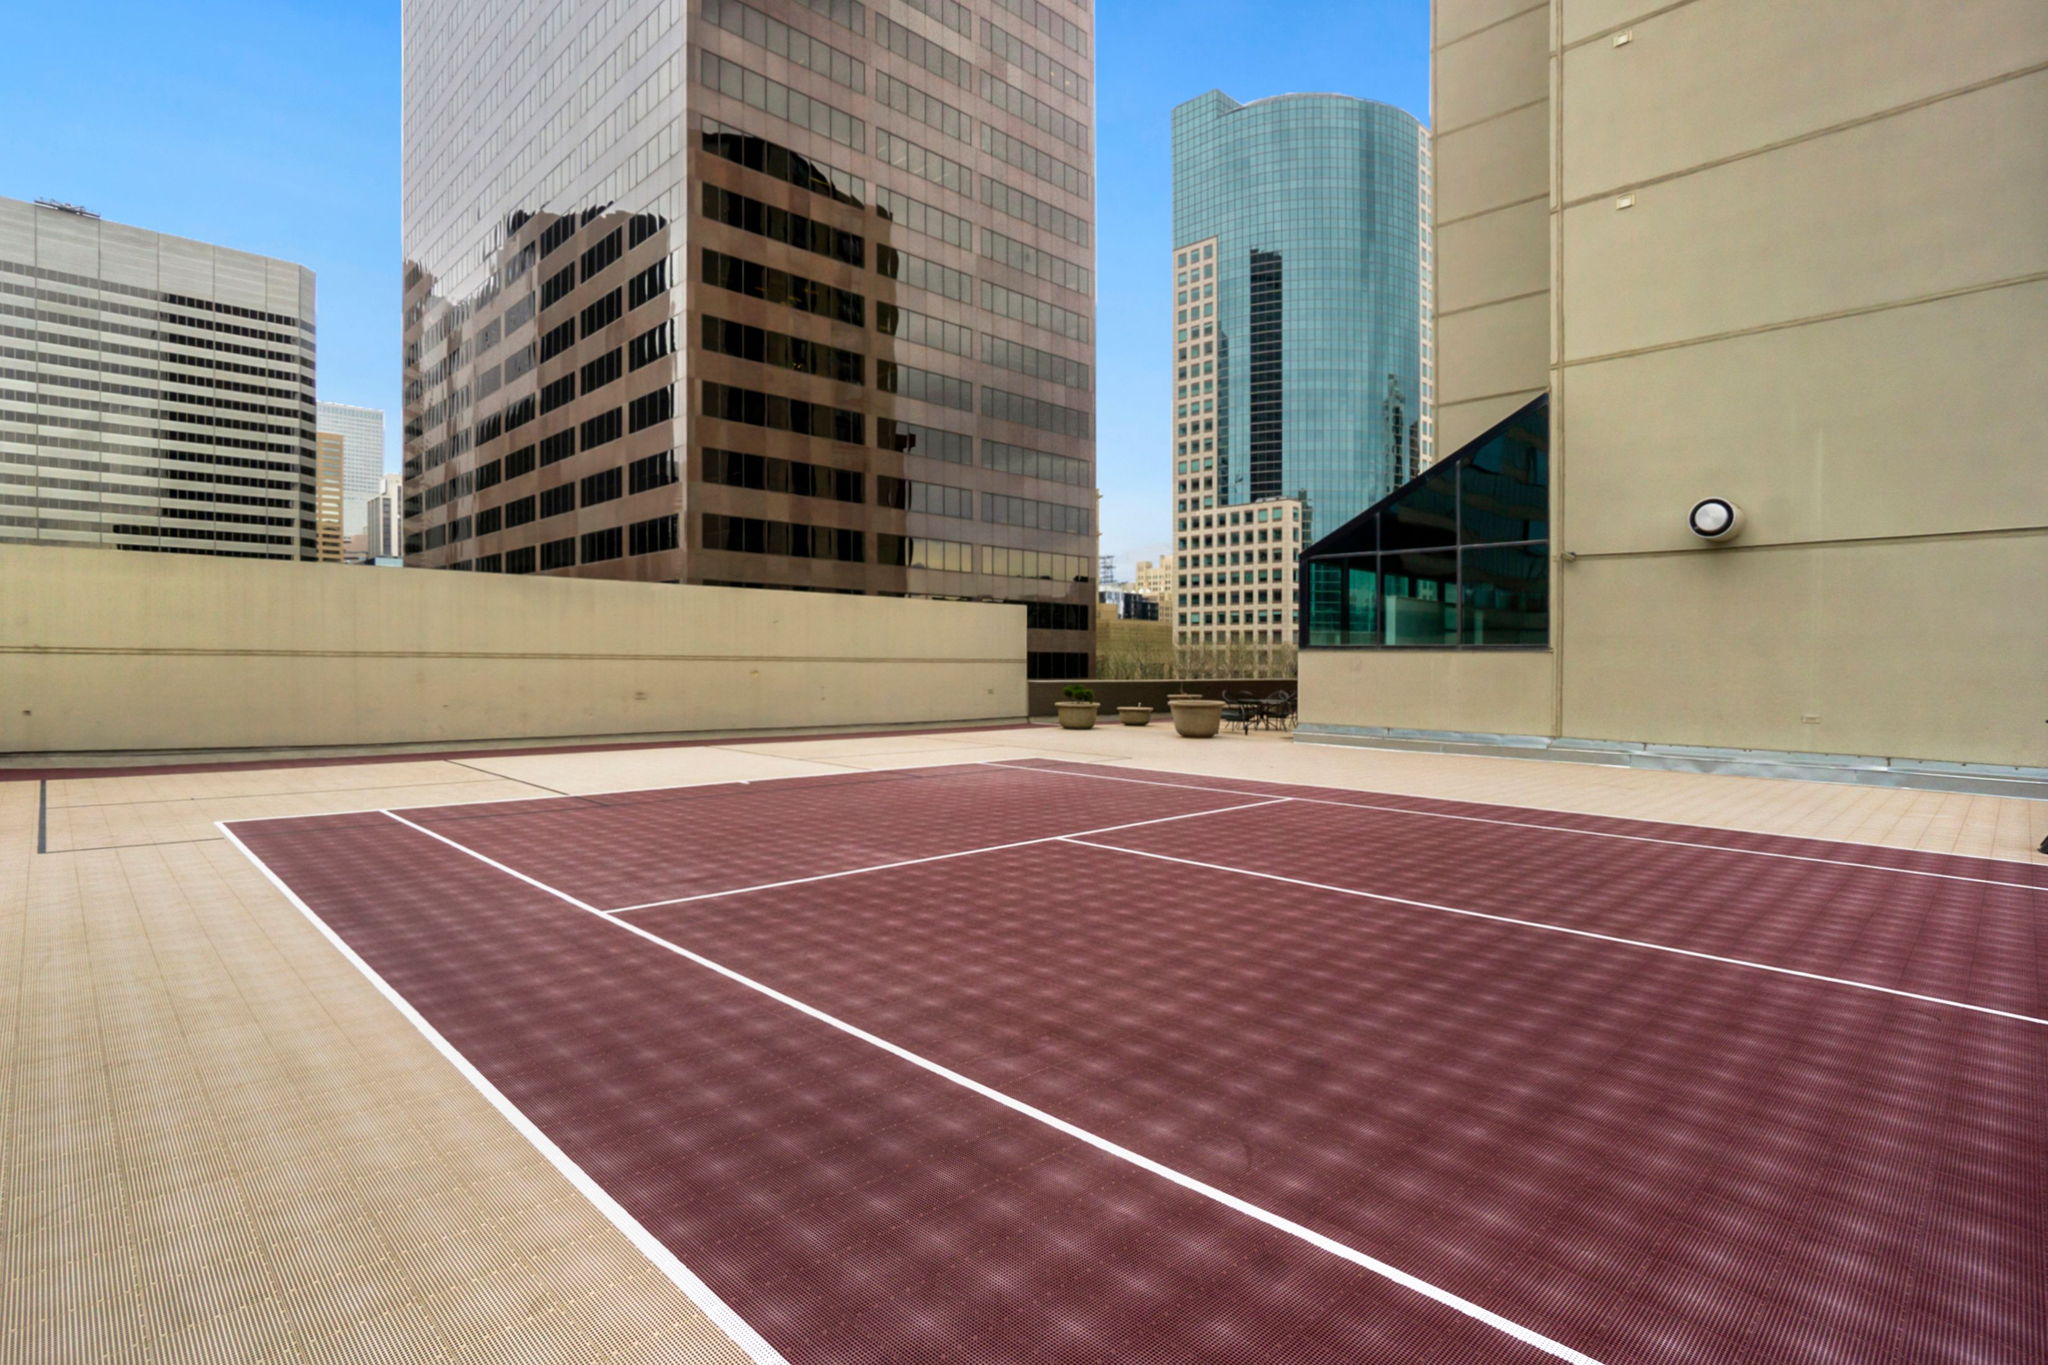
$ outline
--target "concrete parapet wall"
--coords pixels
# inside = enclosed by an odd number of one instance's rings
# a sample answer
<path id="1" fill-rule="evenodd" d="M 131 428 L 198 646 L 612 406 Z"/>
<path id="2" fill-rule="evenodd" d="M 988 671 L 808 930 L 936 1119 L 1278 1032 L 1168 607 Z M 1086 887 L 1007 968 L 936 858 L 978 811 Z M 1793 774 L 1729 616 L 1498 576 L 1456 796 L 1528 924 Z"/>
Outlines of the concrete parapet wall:
<path id="1" fill-rule="evenodd" d="M 0 753 L 299 747 L 1013 719 L 1026 715 L 1025 609 L 1006 605 L 252 561 L 49 547 L 0 546 Z"/>

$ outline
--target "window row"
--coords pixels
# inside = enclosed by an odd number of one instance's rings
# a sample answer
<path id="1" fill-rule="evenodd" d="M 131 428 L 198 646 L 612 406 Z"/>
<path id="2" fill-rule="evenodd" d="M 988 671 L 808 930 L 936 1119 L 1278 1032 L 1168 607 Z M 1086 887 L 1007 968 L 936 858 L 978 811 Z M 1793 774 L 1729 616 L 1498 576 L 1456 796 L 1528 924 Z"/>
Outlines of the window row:
<path id="1" fill-rule="evenodd" d="M 703 416 L 865 446 L 865 418 L 863 413 L 704 380 L 702 387 Z"/>
<path id="2" fill-rule="evenodd" d="M 1092 229 L 1089 221 L 987 175 L 979 176 L 982 200 L 998 211 L 1045 229 L 1083 247 L 1091 245 Z"/>
<path id="3" fill-rule="evenodd" d="M 781 118 L 861 153 L 866 150 L 866 123 L 846 112 L 707 51 L 700 53 L 699 78 L 703 85 L 777 118 Z"/>
<path id="4" fill-rule="evenodd" d="M 748 325 L 719 319 L 707 314 L 701 318 L 701 343 L 707 351 L 855 385 L 865 384 L 865 358 L 861 353 Z M 882 365 L 878 363 L 878 384 Z"/>
<path id="5" fill-rule="evenodd" d="M 984 333 L 982 337 L 982 357 L 984 361 L 1015 372 L 1073 388 L 1088 389 L 1092 386 L 1090 367 L 1084 363 Z"/>
<path id="6" fill-rule="evenodd" d="M 1092 193 L 1092 178 L 1080 169 L 1041 150 L 1034 145 L 1009 136 L 985 122 L 982 126 L 982 150 L 1034 177 L 1077 196 L 1087 199 Z"/>
<path id="7" fill-rule="evenodd" d="M 789 61 L 861 93 L 865 91 L 866 65 L 847 53 L 787 25 L 740 0 L 701 0 L 703 16 L 707 21 Z"/>
<path id="8" fill-rule="evenodd" d="M 961 87 L 966 88 L 971 67 L 968 62 L 950 50 L 878 15 L 875 22 L 874 37 L 876 44 Z M 964 8 L 949 0 L 906 0 L 912 7 L 931 12 L 926 7 L 945 5 L 964 14 Z M 971 27 L 959 31 L 971 34 Z"/>
<path id="9" fill-rule="evenodd" d="M 704 187 L 703 216 L 738 229 L 855 266 L 865 265 L 865 240 L 860 236 L 707 183 Z"/>
<path id="10" fill-rule="evenodd" d="M 1309 563 L 1309 611 L 1305 644 L 1312 646 L 1442 647 L 1453 646 L 1540 646 L 1548 643 L 1548 542 L 1519 545 L 1489 545 L 1315 560 Z"/>
<path id="11" fill-rule="evenodd" d="M 964 357 L 971 357 L 973 350 L 973 331 L 968 327 L 891 304 L 883 303 L 876 306 L 876 331 L 904 341 L 926 346 Z"/>
<path id="12" fill-rule="evenodd" d="M 849 562 L 863 562 L 865 557 L 862 531 L 706 513 L 701 517 L 703 549 Z"/>
<path id="13" fill-rule="evenodd" d="M 877 478 L 877 506 L 911 512 L 972 520 L 974 516 L 974 494 L 972 490 L 948 485 L 902 479 L 884 475 Z"/>
<path id="14" fill-rule="evenodd" d="M 1090 514 L 1088 508 L 986 492 L 982 499 L 984 520 L 997 524 L 1014 525 L 1072 535 L 1087 535 L 1090 528 Z"/>
<path id="15" fill-rule="evenodd" d="M 865 477 L 861 471 L 708 447 L 702 451 L 703 481 L 713 484 L 855 503 L 865 502 Z"/>
<path id="16" fill-rule="evenodd" d="M 867 181 L 764 138 L 749 134 L 708 117 L 704 119 L 701 137 L 703 149 L 733 163 L 855 207 L 864 207 L 867 196 Z"/>
<path id="17" fill-rule="evenodd" d="M 973 174 L 967 166 L 885 129 L 877 129 L 875 154 L 878 160 L 969 198 L 973 197 Z"/>
<path id="18" fill-rule="evenodd" d="M 907 84 L 883 72 L 876 75 L 875 96 L 878 102 L 959 141 L 966 142 L 971 138 L 972 124 L 968 115 L 954 105 Z"/>
<path id="19" fill-rule="evenodd" d="M 861 295 L 774 268 L 705 248 L 702 254 L 703 279 L 707 284 L 802 312 L 855 326 L 865 326 L 865 299 Z"/>

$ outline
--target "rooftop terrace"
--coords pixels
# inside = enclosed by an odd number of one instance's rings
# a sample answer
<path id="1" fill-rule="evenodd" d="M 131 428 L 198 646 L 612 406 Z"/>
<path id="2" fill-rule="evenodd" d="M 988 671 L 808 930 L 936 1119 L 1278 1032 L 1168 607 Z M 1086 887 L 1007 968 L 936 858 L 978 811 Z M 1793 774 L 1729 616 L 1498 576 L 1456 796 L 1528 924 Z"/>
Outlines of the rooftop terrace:
<path id="1" fill-rule="evenodd" d="M 1999 1107 L 2004 1076 L 2035 1096 L 2044 1058 L 2032 922 L 2048 886 L 2048 802 L 1308 745 L 1269 735 L 1182 743 L 1165 726 L 1072 733 L 1039 727 L 0 781 L 0 1051 L 7 1059 L 0 1360 L 778 1360 L 1129 1358 L 1138 1332 L 1174 1359 L 1352 1359 L 1372 1332 L 1399 1358 L 1813 1359 L 1878 1343 L 1917 1358 L 2028 1358 L 2038 1340 L 2039 1209 L 1969 1195 L 2041 1180 L 2037 1133 L 1971 1146 L 1954 1104 Z M 1534 1217 L 1515 1181 L 1561 1161 L 1560 1134 L 1631 1120 L 1616 1168 L 1698 1152 L 1726 1118 L 1748 1147 L 1782 1156 L 1793 1209 L 1841 1215 L 1828 1238 L 1797 1222 L 1729 1222 L 1708 1161 L 1645 1197 L 1641 1228 L 1693 1230 L 1619 1269 L 1626 1232 Z M 1659 1082 L 1629 1064 L 1508 1080 L 1528 1103 L 1492 1161 L 1437 1171 L 1427 1153 L 1470 1153 L 1489 1112 L 1459 1059 L 1572 1058 L 1622 1009 Z M 1308 1028 L 1318 1066 L 1251 1107 L 1201 1022 L 1242 1005 L 1246 1033 Z M 1862 1160 L 1861 1135 L 1905 1144 L 1861 1183 L 1905 1201 L 1869 1217 L 1817 1154 Z M 1830 1098 L 1839 1132 L 1714 1107 L 1793 1102 L 1773 1064 Z M 1545 1251 L 1558 1279 L 1507 1274 L 1476 1223 L 1514 1207 L 1516 1255 Z M 1871 1038 L 1904 1038 L 1882 1104 L 1840 1086 Z M 970 1161 L 992 1181 L 966 1201 L 888 1184 Z M 1351 1037 L 1380 1011 L 1406 1011 L 1401 1034 Z M 1374 1072 L 1401 1036 L 1413 1066 Z M 1384 1145 L 1397 1117 L 1430 1141 Z M 1387 1223 L 1411 1196 L 1431 1217 Z M 1701 1027 L 1720 1060 L 1685 1049 Z"/>

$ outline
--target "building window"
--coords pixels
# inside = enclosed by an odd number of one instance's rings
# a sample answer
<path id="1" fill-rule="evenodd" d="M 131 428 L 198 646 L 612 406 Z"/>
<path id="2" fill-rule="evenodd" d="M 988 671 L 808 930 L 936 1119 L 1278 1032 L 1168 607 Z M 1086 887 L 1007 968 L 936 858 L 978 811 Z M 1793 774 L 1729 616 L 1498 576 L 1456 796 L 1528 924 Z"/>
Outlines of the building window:
<path id="1" fill-rule="evenodd" d="M 1306 550 L 1305 647 L 1529 647 L 1549 644 L 1548 396 L 1528 405 Z"/>
<path id="2" fill-rule="evenodd" d="M 629 553 L 636 556 L 679 548 L 678 517 L 673 514 L 634 523 L 628 527 Z"/>
<path id="3" fill-rule="evenodd" d="M 703 549 L 851 562 L 864 561 L 864 535 L 858 530 L 807 525 L 707 513 L 702 516 Z"/>
<path id="4" fill-rule="evenodd" d="M 677 460 L 673 451 L 666 451 L 635 460 L 628 466 L 628 492 L 638 493 L 678 482 Z"/>

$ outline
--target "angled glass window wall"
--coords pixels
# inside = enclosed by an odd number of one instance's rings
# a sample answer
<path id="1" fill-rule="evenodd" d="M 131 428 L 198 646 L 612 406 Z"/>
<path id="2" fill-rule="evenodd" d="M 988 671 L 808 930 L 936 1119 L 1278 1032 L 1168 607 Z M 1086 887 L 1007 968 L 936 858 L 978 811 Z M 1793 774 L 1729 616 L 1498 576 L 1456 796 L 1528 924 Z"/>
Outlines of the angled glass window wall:
<path id="1" fill-rule="evenodd" d="M 1537 399 L 1310 547 L 1304 554 L 1301 646 L 1307 648 L 1451 648 L 1546 647 L 1549 643 L 1548 396 Z"/>

